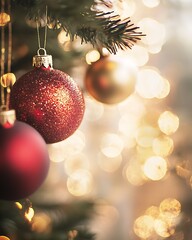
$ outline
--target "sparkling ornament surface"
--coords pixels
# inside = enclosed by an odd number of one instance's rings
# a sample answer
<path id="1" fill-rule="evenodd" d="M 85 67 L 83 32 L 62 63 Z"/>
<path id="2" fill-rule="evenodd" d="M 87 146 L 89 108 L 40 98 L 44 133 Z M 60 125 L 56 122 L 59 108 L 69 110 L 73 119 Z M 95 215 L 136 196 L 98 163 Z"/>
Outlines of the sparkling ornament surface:
<path id="1" fill-rule="evenodd" d="M 124 100 L 128 97 L 133 93 L 135 89 L 135 85 L 137 76 L 135 67 L 131 64 L 119 59 L 106 56 L 107 57 L 102 57 L 97 61 L 91 64 L 87 70 L 85 77 L 85 86 L 88 93 L 94 98 L 100 102 L 107 104 L 115 104 L 120 102 Z"/>
<path id="2" fill-rule="evenodd" d="M 47 143 L 53 143 L 61 141 L 72 135 L 79 126 L 83 117 L 85 108 L 83 96 L 78 86 L 70 76 L 59 70 L 41 67 L 39 68 L 35 67 L 33 70 L 27 73 L 17 80 L 12 89 L 10 99 L 10 107 L 16 109 L 16 115 L 18 120 L 26 122 L 37 130 L 43 137 Z"/>
<path id="3" fill-rule="evenodd" d="M 25 198 L 29 196 L 37 190 L 41 185 L 45 179 L 48 173 L 50 160 L 45 142 L 39 133 L 33 128 L 27 124 L 16 120 L 14 124 L 11 128 L 7 128 L 0 124 L 0 199 L 7 200 L 15 200 Z"/>

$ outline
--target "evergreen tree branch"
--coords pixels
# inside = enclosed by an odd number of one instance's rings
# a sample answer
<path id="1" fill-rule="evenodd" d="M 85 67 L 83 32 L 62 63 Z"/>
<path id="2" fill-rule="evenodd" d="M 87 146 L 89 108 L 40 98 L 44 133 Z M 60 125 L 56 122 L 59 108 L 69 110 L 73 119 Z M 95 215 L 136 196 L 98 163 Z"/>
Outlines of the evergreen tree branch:
<path id="1" fill-rule="evenodd" d="M 27 19 L 39 20 L 39 24 L 43 18 L 45 21 L 45 6 L 49 7 L 48 8 L 48 23 L 52 25 L 54 30 L 58 27 L 58 23 L 65 30 L 72 40 L 77 37 L 81 38 L 82 43 L 91 43 L 95 47 L 103 47 L 107 48 L 110 52 L 115 54 L 119 48 L 123 50 L 127 48 L 131 48 L 143 36 L 142 32 L 138 31 L 139 27 L 135 27 L 129 18 L 122 21 L 119 16 L 112 12 L 99 12 L 93 9 L 93 7 L 96 3 L 92 0 L 83 0 L 79 1 L 73 0 L 58 0 L 54 1 L 48 0 L 12 0 L 16 11 L 18 8 L 20 12 L 21 8 L 25 9 Z"/>

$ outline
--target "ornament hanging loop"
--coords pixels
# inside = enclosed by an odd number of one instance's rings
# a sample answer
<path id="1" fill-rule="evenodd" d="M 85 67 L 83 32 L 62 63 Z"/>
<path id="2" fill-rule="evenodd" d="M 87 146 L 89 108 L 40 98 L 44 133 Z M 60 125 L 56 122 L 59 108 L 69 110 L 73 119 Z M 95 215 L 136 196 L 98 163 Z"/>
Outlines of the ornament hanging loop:
<path id="1" fill-rule="evenodd" d="M 37 55 L 34 56 L 33 59 L 32 65 L 35 67 L 42 67 L 49 68 L 53 68 L 53 64 L 52 57 L 51 55 L 47 55 L 46 50 L 43 48 L 39 48 L 37 51 Z M 44 54 L 42 55 L 40 54 L 40 50 L 43 50 Z"/>
<path id="2" fill-rule="evenodd" d="M 41 47 L 40 37 L 39 28 L 39 24 L 37 20 L 36 19 L 37 31 L 38 43 L 39 49 L 37 51 L 37 55 L 34 56 L 33 59 L 32 65 L 35 67 L 39 67 L 52 68 L 53 66 L 52 60 L 52 56 L 51 55 L 47 55 L 46 49 L 47 33 L 47 7 L 46 5 L 46 9 L 45 18 L 46 18 L 45 27 L 44 44 L 44 45 L 45 46 Z M 40 54 L 40 51 L 43 51 L 43 54 Z"/>
<path id="3" fill-rule="evenodd" d="M 47 5 L 46 4 L 45 17 L 45 25 L 44 40 L 44 44 L 43 48 L 45 49 L 46 48 L 47 38 L 47 29 L 48 15 Z M 38 44 L 39 50 L 41 47 L 40 35 L 39 28 L 40 23 L 39 25 L 38 21 L 36 17 L 36 26 L 37 32 Z"/>
<path id="4" fill-rule="evenodd" d="M 46 56 L 47 56 L 46 49 L 44 48 L 39 48 L 37 51 L 37 55 L 40 56 L 41 56 L 40 52 L 41 50 L 45 53 L 41 55 Z"/>

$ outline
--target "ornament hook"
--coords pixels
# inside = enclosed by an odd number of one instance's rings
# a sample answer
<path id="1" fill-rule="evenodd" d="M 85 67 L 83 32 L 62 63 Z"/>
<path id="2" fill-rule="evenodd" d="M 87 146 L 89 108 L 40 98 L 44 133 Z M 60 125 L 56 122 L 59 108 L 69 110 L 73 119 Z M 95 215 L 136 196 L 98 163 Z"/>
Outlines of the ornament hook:
<path id="1" fill-rule="evenodd" d="M 43 55 L 46 56 L 47 55 L 46 50 L 45 48 L 39 48 L 37 51 L 37 55 L 39 56 Z M 45 53 L 44 54 L 40 54 L 40 50 L 41 50 Z"/>

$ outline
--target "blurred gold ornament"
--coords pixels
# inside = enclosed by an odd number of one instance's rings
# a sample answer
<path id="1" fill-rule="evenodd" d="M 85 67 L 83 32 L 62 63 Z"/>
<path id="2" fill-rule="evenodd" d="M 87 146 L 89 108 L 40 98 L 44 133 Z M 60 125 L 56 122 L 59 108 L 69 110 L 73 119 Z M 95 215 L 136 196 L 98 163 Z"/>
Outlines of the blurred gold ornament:
<path id="1" fill-rule="evenodd" d="M 7 73 L 3 75 L 2 74 L 1 81 L 1 85 L 6 88 L 6 87 L 10 87 L 12 85 L 16 82 L 16 78 L 14 74 L 12 73 Z"/>
<path id="2" fill-rule="evenodd" d="M 134 92 L 137 75 L 136 67 L 133 64 L 126 60 L 117 58 L 110 56 L 102 56 L 99 60 L 91 64 L 88 68 L 85 77 L 85 86 L 88 93 L 94 98 L 98 101 L 107 104 L 116 104 L 124 100 L 128 97 Z"/>
<path id="3" fill-rule="evenodd" d="M 0 15 L 0 26 L 5 26 L 10 20 L 10 15 L 4 12 L 1 12 Z"/>

